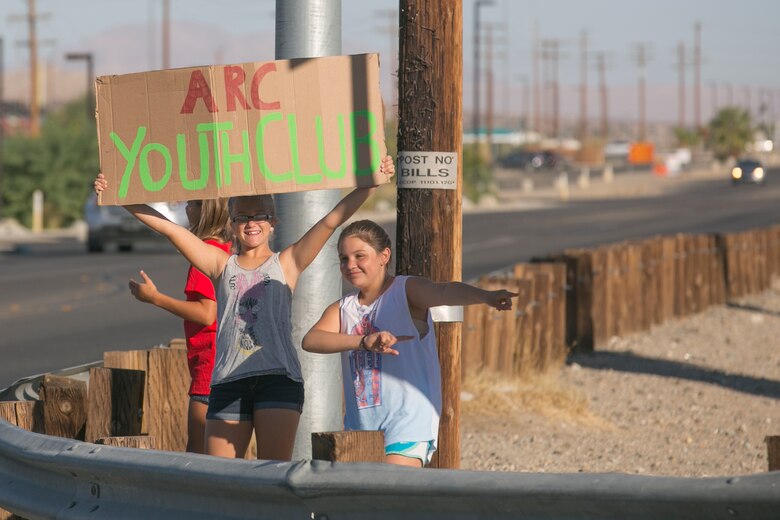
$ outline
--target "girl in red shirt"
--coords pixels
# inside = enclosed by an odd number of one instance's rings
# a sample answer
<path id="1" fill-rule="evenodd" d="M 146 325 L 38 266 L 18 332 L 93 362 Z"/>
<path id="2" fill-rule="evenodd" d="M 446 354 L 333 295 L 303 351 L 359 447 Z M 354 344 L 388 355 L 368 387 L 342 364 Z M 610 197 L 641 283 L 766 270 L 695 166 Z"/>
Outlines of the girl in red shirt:
<path id="1" fill-rule="evenodd" d="M 188 409 L 188 435 L 187 452 L 205 453 L 205 434 L 206 414 L 215 354 L 217 306 L 214 287 L 210 279 L 194 267 L 190 265 L 184 290 L 187 300 L 180 300 L 160 292 L 145 271 L 140 271 L 141 283 L 131 279 L 128 284 L 134 297 L 140 301 L 150 303 L 168 311 L 184 320 L 184 329 L 187 347 L 187 356 L 191 382 L 189 391 L 190 399 Z M 230 253 L 232 246 L 232 233 L 227 206 L 227 199 L 210 200 L 189 200 L 186 209 L 191 232 L 208 244 Z"/>

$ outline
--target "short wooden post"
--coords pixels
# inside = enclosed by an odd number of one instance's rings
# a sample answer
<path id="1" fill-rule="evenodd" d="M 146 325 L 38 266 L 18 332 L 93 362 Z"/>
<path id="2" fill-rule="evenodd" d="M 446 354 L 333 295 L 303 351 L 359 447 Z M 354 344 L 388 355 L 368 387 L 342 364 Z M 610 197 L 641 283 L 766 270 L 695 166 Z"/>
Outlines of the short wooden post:
<path id="1" fill-rule="evenodd" d="M 500 367 L 500 349 L 502 318 L 497 310 L 487 307 L 482 315 L 483 319 L 484 363 L 484 368 L 496 374 Z M 494 279 L 482 279 L 479 286 L 487 290 L 494 290 L 499 288 L 499 284 Z"/>
<path id="2" fill-rule="evenodd" d="M 36 433 L 44 433 L 45 429 L 44 424 L 43 405 L 43 401 L 6 401 L 0 403 L 0 418 L 19 428 Z"/>
<path id="3" fill-rule="evenodd" d="M 149 397 L 148 364 L 149 350 L 131 350 L 129 351 L 110 351 L 104 352 L 104 368 L 111 368 L 137 370 L 143 371 L 146 375 L 146 382 L 144 394 L 142 419 L 141 420 L 141 433 L 148 433 Z"/>
<path id="4" fill-rule="evenodd" d="M 156 443 L 154 437 L 142 435 L 138 435 L 136 436 L 127 436 L 105 437 L 99 438 L 95 440 L 96 444 L 118 447 L 126 447 L 140 449 L 157 449 Z"/>
<path id="5" fill-rule="evenodd" d="M 135 436 L 141 434 L 141 419 L 143 408 L 143 401 L 145 382 L 145 372 L 136 370 L 117 369 L 94 367 L 90 369 L 90 381 L 88 393 L 88 408 L 85 441 L 92 442 L 99 438 L 119 436 Z"/>
<path id="6" fill-rule="evenodd" d="M 187 413 L 189 398 L 188 393 L 190 377 L 187 365 L 186 351 L 181 349 L 155 348 L 149 351 L 148 390 L 149 394 L 148 427 L 150 436 L 154 436 L 160 449 L 166 451 L 185 451 L 187 442 Z"/>
<path id="7" fill-rule="evenodd" d="M 312 459 L 317 460 L 324 460 L 334 462 L 385 462 L 384 441 L 383 431 L 336 431 L 334 432 L 311 433 Z"/>
<path id="8" fill-rule="evenodd" d="M 533 335 L 531 315 L 532 314 L 531 303 L 533 295 L 533 280 L 528 280 L 516 279 L 516 292 L 519 294 L 516 300 L 515 317 L 515 328 L 516 338 L 514 342 L 515 348 L 513 374 L 523 374 L 528 373 L 531 347 Z"/>
<path id="9" fill-rule="evenodd" d="M 591 304 L 590 313 L 592 317 L 593 343 L 594 349 L 604 346 L 608 340 L 608 335 L 606 318 L 607 298 L 607 259 L 606 248 L 599 248 L 591 251 L 592 271 L 592 290 L 590 304 Z"/>
<path id="10" fill-rule="evenodd" d="M 513 376 L 515 369 L 515 357 L 517 349 L 516 345 L 519 339 L 517 332 L 517 324 L 514 302 L 512 311 L 500 311 L 499 315 L 501 319 L 500 334 L 499 357 L 499 373 L 505 376 Z M 500 283 L 499 286 L 504 288 L 512 292 L 518 292 L 518 280 L 512 279 Z"/>
<path id="11" fill-rule="evenodd" d="M 567 297 L 567 343 L 579 352 L 592 352 L 594 347 L 593 328 L 593 308 L 592 304 L 593 292 L 593 273 L 592 252 L 588 250 L 565 250 L 568 271 L 567 278 L 570 290 Z"/>
<path id="12" fill-rule="evenodd" d="M 40 391 L 41 398 L 44 402 L 43 406 L 45 434 L 55 436 L 80 440 L 84 440 L 86 417 L 87 386 L 85 382 L 65 377 L 48 374 L 44 376 Z"/>
<path id="13" fill-rule="evenodd" d="M 461 366 L 462 374 L 462 379 L 477 373 L 482 369 L 484 362 L 484 330 L 483 323 L 486 306 L 482 305 L 467 305 L 464 310 L 464 321 L 462 329 L 462 362 Z"/>
<path id="14" fill-rule="evenodd" d="M 768 471 L 780 471 L 780 435 L 778 436 L 768 436 L 764 438 L 767 444 L 768 462 Z"/>

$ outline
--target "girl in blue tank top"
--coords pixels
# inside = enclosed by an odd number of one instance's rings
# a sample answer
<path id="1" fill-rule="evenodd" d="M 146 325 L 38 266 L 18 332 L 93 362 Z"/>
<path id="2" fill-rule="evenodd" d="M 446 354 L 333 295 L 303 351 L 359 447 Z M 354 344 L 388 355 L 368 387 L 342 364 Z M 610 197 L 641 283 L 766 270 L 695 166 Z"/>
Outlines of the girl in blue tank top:
<path id="1" fill-rule="evenodd" d="M 511 310 L 514 293 L 504 290 L 487 291 L 461 282 L 436 283 L 422 277 L 389 275 L 387 267 L 391 257 L 390 239 L 380 226 L 368 219 L 352 223 L 343 230 L 338 241 L 341 274 L 358 290 L 331 304 L 304 338 L 302 344 L 304 350 L 319 353 L 341 353 L 345 403 L 345 428 L 349 430 L 379 430 L 384 432 L 386 463 L 418 467 L 428 464 L 436 448 L 441 402 L 441 383 L 435 336 L 429 308 L 444 305 L 466 305 L 483 303 L 500 310 Z"/>

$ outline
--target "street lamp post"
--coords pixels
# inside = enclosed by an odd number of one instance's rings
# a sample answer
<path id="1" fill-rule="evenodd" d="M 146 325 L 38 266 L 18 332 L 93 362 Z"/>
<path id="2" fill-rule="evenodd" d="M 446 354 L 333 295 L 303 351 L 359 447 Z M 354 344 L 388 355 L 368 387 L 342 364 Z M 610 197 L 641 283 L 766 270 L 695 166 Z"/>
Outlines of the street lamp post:
<path id="1" fill-rule="evenodd" d="M 92 90 L 92 85 L 94 80 L 93 63 L 93 53 L 84 52 L 80 53 L 67 53 L 65 56 L 68 61 L 85 61 L 87 65 L 86 74 L 86 93 L 87 99 L 86 106 L 88 120 L 94 118 L 94 96 Z"/>

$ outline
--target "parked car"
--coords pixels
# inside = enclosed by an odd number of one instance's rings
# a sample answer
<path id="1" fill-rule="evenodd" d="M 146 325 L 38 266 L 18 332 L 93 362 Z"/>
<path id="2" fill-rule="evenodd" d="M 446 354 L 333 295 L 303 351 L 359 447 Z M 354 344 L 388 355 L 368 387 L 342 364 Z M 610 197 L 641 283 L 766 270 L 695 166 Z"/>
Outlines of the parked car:
<path id="1" fill-rule="evenodd" d="M 131 251 L 136 243 L 141 242 L 161 241 L 163 237 L 150 229 L 139 221 L 121 206 L 98 206 L 97 201 L 97 196 L 92 192 L 85 205 L 84 213 L 88 231 L 86 246 L 88 252 L 101 252 L 105 250 L 107 244 L 114 243 L 119 251 Z M 150 203 L 149 206 L 155 209 L 172 221 L 183 226 L 189 225 L 186 213 L 186 202 L 174 202 L 172 203 Z"/>
<path id="2" fill-rule="evenodd" d="M 757 160 L 749 158 L 745 158 L 737 161 L 737 162 L 731 171 L 731 176 L 732 184 L 735 185 L 745 183 L 750 183 L 762 185 L 766 183 L 766 172 L 761 162 Z"/>
<path id="3" fill-rule="evenodd" d="M 505 168 L 518 168 L 532 170 L 554 169 L 563 162 L 562 157 L 556 153 L 551 151 L 521 151 L 512 152 L 500 159 L 499 164 Z"/>

